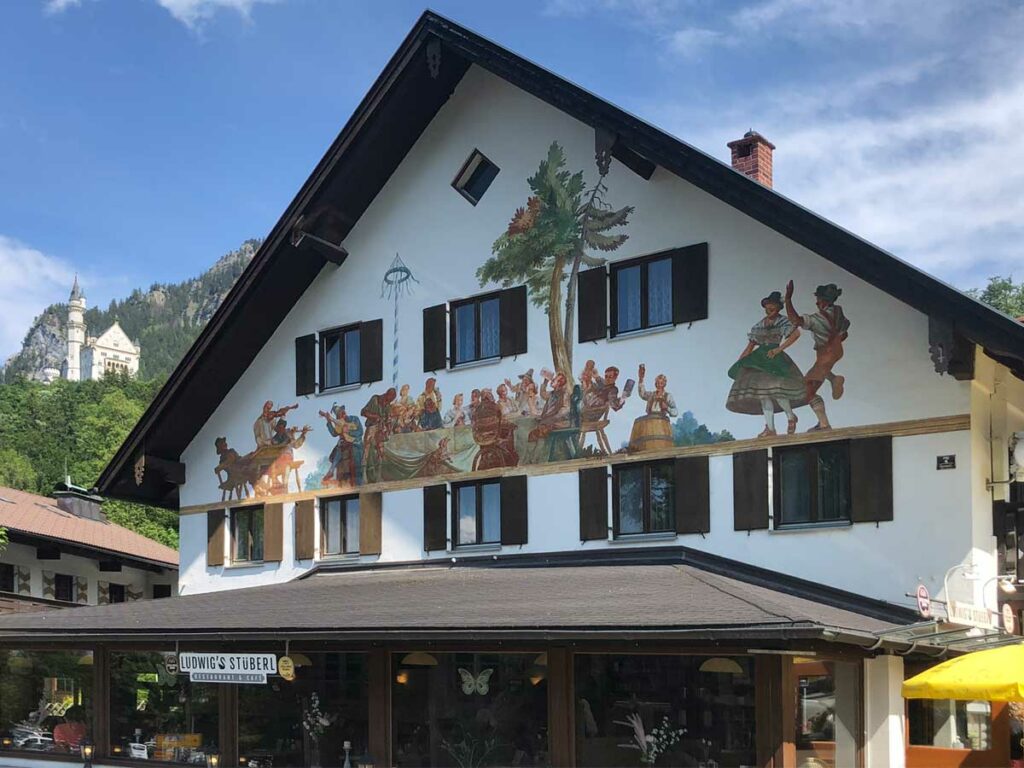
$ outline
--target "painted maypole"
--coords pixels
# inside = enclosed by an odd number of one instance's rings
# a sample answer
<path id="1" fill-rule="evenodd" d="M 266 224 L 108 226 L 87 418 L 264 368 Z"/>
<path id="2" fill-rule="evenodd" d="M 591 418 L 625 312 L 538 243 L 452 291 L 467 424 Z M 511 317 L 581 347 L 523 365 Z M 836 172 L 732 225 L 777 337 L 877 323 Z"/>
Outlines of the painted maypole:
<path id="1" fill-rule="evenodd" d="M 397 253 L 384 275 L 382 285 L 382 298 L 393 299 L 394 307 L 392 385 L 397 386 L 399 363 L 399 343 L 398 339 L 399 319 L 399 297 L 412 295 L 412 283 L 418 281 Z"/>

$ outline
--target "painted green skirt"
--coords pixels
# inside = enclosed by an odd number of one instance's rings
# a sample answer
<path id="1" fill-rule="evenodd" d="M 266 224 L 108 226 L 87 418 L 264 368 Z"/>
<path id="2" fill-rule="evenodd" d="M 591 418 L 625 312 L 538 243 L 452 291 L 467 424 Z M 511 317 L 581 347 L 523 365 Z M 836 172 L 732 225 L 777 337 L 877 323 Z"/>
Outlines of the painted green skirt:
<path id="1" fill-rule="evenodd" d="M 798 367 L 784 351 L 773 358 L 769 358 L 767 353 L 778 345 L 761 345 L 745 357 L 737 361 L 730 367 L 728 374 L 734 381 L 727 398 L 726 407 L 730 411 L 755 415 L 763 413 L 762 399 L 770 399 L 773 403 L 775 413 L 782 412 L 779 400 L 789 400 L 792 408 L 807 405 L 807 396 L 803 375 Z"/>

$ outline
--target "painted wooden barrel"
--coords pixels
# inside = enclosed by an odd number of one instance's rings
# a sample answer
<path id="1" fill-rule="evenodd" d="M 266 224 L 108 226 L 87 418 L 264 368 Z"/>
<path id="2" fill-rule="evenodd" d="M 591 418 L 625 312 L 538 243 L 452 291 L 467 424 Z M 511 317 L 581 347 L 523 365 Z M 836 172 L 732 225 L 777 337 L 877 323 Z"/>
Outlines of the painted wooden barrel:
<path id="1" fill-rule="evenodd" d="M 673 448 L 672 428 L 670 420 L 662 415 L 651 414 L 640 417 L 635 420 L 632 428 L 629 446 L 630 452 L 640 452 Z"/>

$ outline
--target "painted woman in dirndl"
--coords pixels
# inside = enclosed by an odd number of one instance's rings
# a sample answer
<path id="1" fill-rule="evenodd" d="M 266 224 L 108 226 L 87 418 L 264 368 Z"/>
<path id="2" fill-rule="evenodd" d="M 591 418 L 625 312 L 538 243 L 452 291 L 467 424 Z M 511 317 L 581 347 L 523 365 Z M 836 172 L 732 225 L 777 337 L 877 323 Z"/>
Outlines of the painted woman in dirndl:
<path id="1" fill-rule="evenodd" d="M 747 345 L 736 362 L 730 367 L 728 374 L 734 381 L 727 398 L 726 407 L 732 412 L 764 415 L 766 426 L 757 437 L 776 436 L 774 413 L 785 412 L 788 421 L 787 434 L 796 432 L 797 418 L 794 409 L 807 403 L 806 388 L 802 372 L 785 351 L 800 337 L 800 331 L 781 311 L 784 303 L 780 292 L 774 291 L 760 302 L 766 315 L 750 329 Z"/>

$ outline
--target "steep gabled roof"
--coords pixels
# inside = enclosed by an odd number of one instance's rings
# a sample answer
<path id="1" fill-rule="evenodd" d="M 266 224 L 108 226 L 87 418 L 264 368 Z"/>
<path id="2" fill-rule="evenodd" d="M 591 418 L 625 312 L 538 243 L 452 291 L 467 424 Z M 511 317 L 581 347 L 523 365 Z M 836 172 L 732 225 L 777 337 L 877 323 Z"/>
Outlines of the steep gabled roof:
<path id="1" fill-rule="evenodd" d="M 68 545 L 81 550 L 87 550 L 97 558 L 121 559 L 178 570 L 178 551 L 108 521 L 81 517 L 60 508 L 54 499 L 0 486 L 0 527 L 6 528 L 11 539 L 22 538 Z"/>
<path id="2" fill-rule="evenodd" d="M 105 495 L 176 508 L 178 487 L 157 473 L 147 472 L 141 484 L 134 482 L 132 466 L 143 451 L 159 460 L 176 460 L 295 303 L 328 260 L 338 262 L 337 253 L 319 251 L 310 237 L 295 246 L 291 237 L 301 219 L 301 230 L 340 244 L 473 63 L 613 138 L 613 156 L 631 167 L 656 164 L 943 324 L 947 329 L 977 344 L 1016 372 L 1024 369 L 1024 329 L 1013 320 L 750 179 L 717 160 L 548 71 L 432 12 L 426 12 L 412 29 L 219 308 L 101 476 L 98 490 Z"/>

